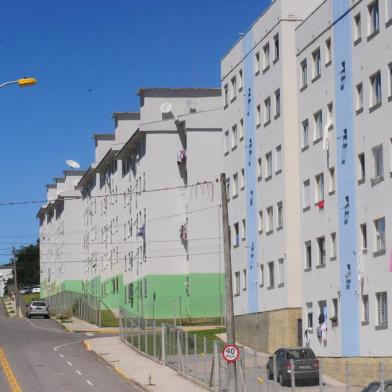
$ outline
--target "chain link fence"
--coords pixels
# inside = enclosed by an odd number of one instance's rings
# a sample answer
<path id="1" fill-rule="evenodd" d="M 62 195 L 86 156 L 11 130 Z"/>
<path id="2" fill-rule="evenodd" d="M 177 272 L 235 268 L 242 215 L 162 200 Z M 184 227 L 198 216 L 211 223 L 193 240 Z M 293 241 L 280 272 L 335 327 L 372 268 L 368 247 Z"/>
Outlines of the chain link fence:
<path id="1" fill-rule="evenodd" d="M 42 299 L 48 304 L 50 313 L 65 316 L 74 316 L 93 324 L 100 325 L 101 305 L 100 301 L 98 297 L 87 294 L 80 293 L 72 291 L 63 291 Z"/>
<path id="2" fill-rule="evenodd" d="M 180 374 L 208 387 L 211 391 L 222 392 L 228 391 L 228 366 L 222 355 L 225 343 L 212 334 L 203 337 L 203 331 L 194 330 L 190 327 L 180 327 L 169 324 L 161 324 L 154 320 L 147 320 L 137 315 L 133 315 L 124 309 L 120 309 L 120 333 L 123 340 L 136 349 L 170 367 Z M 300 392 L 359 392 L 370 382 L 378 382 L 378 387 L 370 392 L 392 392 L 392 381 L 389 385 L 388 380 L 392 380 L 392 362 L 372 360 L 370 364 L 364 357 L 362 362 L 320 359 L 317 363 L 318 367 L 318 376 L 310 380 L 301 380 L 299 376 L 301 372 L 294 360 L 288 361 L 284 380 L 279 380 L 279 370 L 277 366 L 276 357 L 272 356 L 272 371 L 268 373 L 267 366 L 269 355 L 240 346 L 240 356 L 236 364 L 237 392 L 278 392 L 290 390 Z M 279 381 L 284 381 L 282 386 Z"/>

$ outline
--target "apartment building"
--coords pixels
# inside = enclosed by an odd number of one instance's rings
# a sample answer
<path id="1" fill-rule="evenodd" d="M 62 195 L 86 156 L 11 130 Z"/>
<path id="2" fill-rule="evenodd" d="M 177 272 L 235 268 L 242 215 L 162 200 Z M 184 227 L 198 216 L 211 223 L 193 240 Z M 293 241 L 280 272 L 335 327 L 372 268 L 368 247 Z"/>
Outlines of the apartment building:
<path id="1" fill-rule="evenodd" d="M 298 126 L 301 196 L 302 298 L 302 310 L 307 342 L 319 356 L 389 356 L 391 351 L 386 342 L 391 341 L 392 333 L 390 317 L 392 313 L 392 298 L 391 240 L 389 226 L 392 219 L 388 196 L 392 191 L 391 165 L 392 75 L 392 1 L 358 1 L 326 0 L 296 29 L 296 45 L 299 113 Z"/>
<path id="2" fill-rule="evenodd" d="M 83 197 L 75 208 L 83 228 L 79 233 L 81 261 L 74 276 L 83 290 L 100 298 L 103 304 L 116 312 L 122 306 L 132 313 L 149 318 L 169 319 L 206 318 L 223 317 L 224 290 L 223 249 L 221 236 L 220 185 L 217 181 L 222 167 L 221 155 L 217 153 L 221 144 L 221 89 L 191 89 L 146 88 L 139 90 L 140 111 L 133 113 L 114 113 L 115 133 L 94 135 L 95 160 L 79 179 L 77 187 Z M 58 229 L 51 226 L 51 235 Z"/>
<path id="3" fill-rule="evenodd" d="M 232 238 L 232 259 L 236 336 L 239 341 L 263 351 L 271 351 L 282 345 L 301 345 L 302 298 L 300 230 L 300 199 L 297 127 L 298 120 L 295 39 L 295 29 L 308 14 L 318 5 L 319 1 L 297 1 L 277 0 L 272 3 L 222 60 L 221 68 L 224 105 L 223 135 L 225 172 L 229 178 L 229 216 Z"/>
<path id="4" fill-rule="evenodd" d="M 82 273 L 82 245 L 80 240 L 83 228 L 80 212 L 81 208 L 81 193 L 76 186 L 84 172 L 77 170 L 65 170 L 62 177 L 55 177 L 53 183 L 47 185 L 47 203 L 41 207 L 37 214 L 39 221 L 40 255 L 40 270 L 41 296 L 45 298 L 62 290 L 81 291 L 80 277 Z"/>

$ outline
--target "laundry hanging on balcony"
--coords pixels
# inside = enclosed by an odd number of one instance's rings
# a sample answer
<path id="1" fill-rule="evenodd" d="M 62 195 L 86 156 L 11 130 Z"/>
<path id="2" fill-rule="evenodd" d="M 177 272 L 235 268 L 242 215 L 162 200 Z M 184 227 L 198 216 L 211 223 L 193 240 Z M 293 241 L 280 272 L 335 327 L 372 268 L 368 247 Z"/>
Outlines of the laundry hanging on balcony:
<path id="1" fill-rule="evenodd" d="M 180 233 L 180 239 L 183 241 L 187 241 L 187 223 L 185 223 L 180 226 L 179 235 Z"/>
<path id="2" fill-rule="evenodd" d="M 179 152 L 178 150 L 177 157 L 177 163 L 180 164 L 185 162 L 186 158 L 186 154 L 185 150 L 180 150 Z"/>
<path id="3" fill-rule="evenodd" d="M 139 227 L 137 231 L 137 237 L 140 237 L 145 238 L 145 225 L 143 225 Z"/>

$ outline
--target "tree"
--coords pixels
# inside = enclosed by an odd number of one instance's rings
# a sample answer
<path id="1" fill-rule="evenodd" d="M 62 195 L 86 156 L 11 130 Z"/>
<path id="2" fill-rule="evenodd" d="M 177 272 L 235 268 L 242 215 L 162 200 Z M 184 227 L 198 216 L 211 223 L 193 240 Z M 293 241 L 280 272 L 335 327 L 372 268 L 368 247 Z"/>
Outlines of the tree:
<path id="1" fill-rule="evenodd" d="M 23 247 L 15 251 L 14 258 L 15 256 L 17 274 L 18 284 L 21 288 L 23 286 L 34 285 L 39 284 L 40 280 L 40 273 L 39 250 L 39 243 L 38 240 L 36 245 L 31 245 Z"/>

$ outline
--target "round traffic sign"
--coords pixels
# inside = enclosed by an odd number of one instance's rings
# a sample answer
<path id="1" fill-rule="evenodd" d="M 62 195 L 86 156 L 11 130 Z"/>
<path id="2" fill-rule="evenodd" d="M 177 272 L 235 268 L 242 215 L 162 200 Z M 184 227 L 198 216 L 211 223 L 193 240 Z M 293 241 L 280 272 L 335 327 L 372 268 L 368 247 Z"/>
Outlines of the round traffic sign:
<path id="1" fill-rule="evenodd" d="M 229 344 L 225 346 L 222 354 L 224 359 L 228 362 L 234 362 L 238 360 L 239 359 L 240 353 L 238 347 L 232 344 Z"/>

